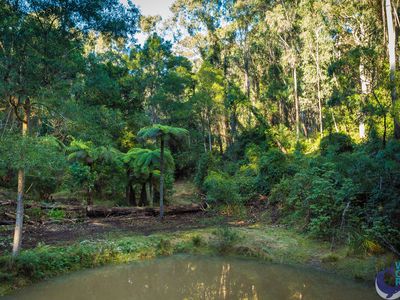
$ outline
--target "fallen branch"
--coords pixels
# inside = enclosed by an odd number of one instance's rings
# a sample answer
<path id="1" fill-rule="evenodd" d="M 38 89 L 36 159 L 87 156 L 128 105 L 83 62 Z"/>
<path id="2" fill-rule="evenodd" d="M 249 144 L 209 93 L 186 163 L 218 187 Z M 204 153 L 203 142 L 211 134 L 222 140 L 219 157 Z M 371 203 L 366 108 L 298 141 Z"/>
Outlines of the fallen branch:
<path id="1" fill-rule="evenodd" d="M 0 225 L 11 225 L 15 224 L 15 221 L 7 220 L 0 220 Z"/>

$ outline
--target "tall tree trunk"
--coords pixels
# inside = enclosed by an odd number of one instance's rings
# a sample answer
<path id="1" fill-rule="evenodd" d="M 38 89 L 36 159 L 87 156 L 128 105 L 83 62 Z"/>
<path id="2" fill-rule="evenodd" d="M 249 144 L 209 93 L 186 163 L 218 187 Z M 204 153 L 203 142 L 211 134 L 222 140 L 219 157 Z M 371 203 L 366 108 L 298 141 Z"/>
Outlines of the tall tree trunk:
<path id="1" fill-rule="evenodd" d="M 245 50 L 244 59 L 244 86 L 246 98 L 249 103 L 254 106 L 254 103 L 251 101 L 250 81 L 249 66 L 247 50 Z M 250 112 L 248 116 L 248 125 L 251 126 L 252 120 L 252 113 Z"/>
<path id="2" fill-rule="evenodd" d="M 218 138 L 217 140 L 219 148 L 220 154 L 223 155 L 223 142 L 221 130 L 221 123 L 219 120 L 217 123 Z"/>
<path id="3" fill-rule="evenodd" d="M 12 256 L 15 257 L 19 254 L 21 247 L 23 227 L 23 222 L 24 210 L 23 201 L 25 182 L 25 170 L 22 168 L 18 170 L 17 204 L 16 217 L 14 236 L 13 243 Z M 22 125 L 22 137 L 29 135 L 30 111 L 31 107 L 29 98 L 26 98 L 24 106 L 24 115 Z"/>
<path id="4" fill-rule="evenodd" d="M 299 140 L 300 130 L 300 123 L 299 110 L 298 91 L 297 74 L 297 70 L 295 64 L 293 67 L 293 73 L 294 87 L 294 91 L 295 109 L 295 115 L 296 121 L 295 119 L 296 125 L 296 137 L 297 141 Z"/>
<path id="5" fill-rule="evenodd" d="M 212 142 L 211 129 L 211 125 L 210 118 L 208 115 L 208 137 L 209 147 L 209 151 L 212 152 Z"/>
<path id="6" fill-rule="evenodd" d="M 396 79 L 395 80 L 396 62 L 395 51 L 396 43 L 396 39 L 393 21 L 391 2 L 390 0 L 386 0 L 386 16 L 388 35 L 388 48 L 389 56 L 390 74 L 391 94 L 393 110 L 394 122 L 394 134 L 396 139 L 400 139 L 400 122 L 399 118 L 400 110 L 399 106 L 397 102 Z"/>
<path id="7" fill-rule="evenodd" d="M 338 133 L 339 131 L 336 120 L 336 118 L 335 118 L 333 110 L 331 112 L 332 119 L 335 127 L 335 132 Z"/>
<path id="8" fill-rule="evenodd" d="M 318 99 L 319 119 L 319 127 L 321 137 L 323 137 L 323 127 L 322 108 L 321 89 L 321 80 L 320 71 L 319 52 L 318 32 L 317 30 L 316 33 L 316 61 L 317 81 L 317 95 Z"/>
<path id="9" fill-rule="evenodd" d="M 164 138 L 165 137 L 161 136 L 160 141 L 160 219 L 163 219 L 164 215 L 164 206 L 163 202 L 164 192 L 164 151 L 165 143 Z"/>
<path id="10" fill-rule="evenodd" d="M 367 78 L 365 74 L 365 69 L 364 65 L 361 61 L 359 66 L 360 78 L 361 90 L 362 102 L 362 106 L 365 102 L 365 99 L 368 93 L 368 87 Z M 359 137 L 363 139 L 364 138 L 366 137 L 365 130 L 365 115 L 361 110 L 360 114 L 359 123 Z"/>
<path id="11" fill-rule="evenodd" d="M 237 121 L 236 106 L 234 103 L 231 108 L 230 116 L 230 120 L 229 125 L 230 123 L 230 129 L 231 143 L 233 143 L 236 141 L 237 129 Z"/>
<path id="12" fill-rule="evenodd" d="M 201 122 L 202 128 L 202 132 L 203 144 L 205 153 L 207 153 L 207 143 L 206 132 L 204 123 L 203 118 L 203 117 L 202 115 Z"/>

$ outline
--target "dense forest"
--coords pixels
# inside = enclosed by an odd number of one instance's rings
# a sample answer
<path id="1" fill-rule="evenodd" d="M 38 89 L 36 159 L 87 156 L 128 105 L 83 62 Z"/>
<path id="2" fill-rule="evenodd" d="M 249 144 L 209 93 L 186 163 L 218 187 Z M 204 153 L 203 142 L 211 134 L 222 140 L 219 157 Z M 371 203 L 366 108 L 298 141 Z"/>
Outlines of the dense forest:
<path id="1" fill-rule="evenodd" d="M 396 0 L 293 0 L 176 0 L 171 9 L 173 17 L 167 21 L 155 16 L 143 16 L 133 3 L 123 4 L 116 0 L 1 0 L 0 8 L 0 187 L 16 191 L 13 242 L 13 255 L 17 256 L 23 244 L 24 203 L 28 200 L 38 203 L 51 203 L 55 193 L 73 193 L 82 204 L 91 206 L 105 199 L 117 206 L 162 207 L 171 203 L 175 180 L 187 180 L 195 182 L 206 208 L 232 214 L 262 203 L 264 217 L 276 224 L 282 224 L 321 241 L 327 241 L 333 246 L 345 244 L 357 249 L 378 248 L 400 254 L 400 111 L 398 69 L 400 20 L 400 3 Z M 146 37 L 142 44 L 135 39 L 139 32 Z"/>

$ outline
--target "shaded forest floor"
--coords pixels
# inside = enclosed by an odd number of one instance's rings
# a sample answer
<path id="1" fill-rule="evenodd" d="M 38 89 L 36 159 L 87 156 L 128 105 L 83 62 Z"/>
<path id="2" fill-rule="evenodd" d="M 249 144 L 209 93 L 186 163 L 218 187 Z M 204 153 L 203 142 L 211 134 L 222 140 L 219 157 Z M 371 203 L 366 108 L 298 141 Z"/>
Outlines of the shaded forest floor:
<path id="1" fill-rule="evenodd" d="M 23 249 L 33 248 L 40 244 L 53 245 L 66 245 L 77 241 L 89 239 L 96 239 L 109 234 L 141 234 L 146 236 L 158 232 L 173 232 L 200 228 L 204 228 L 215 225 L 229 225 L 244 226 L 254 222 L 258 217 L 254 212 L 251 218 L 247 218 L 242 219 L 235 216 L 229 216 L 215 212 L 209 211 L 175 215 L 169 215 L 165 216 L 164 220 L 160 221 L 158 217 L 146 216 L 115 216 L 95 218 L 81 218 L 77 219 L 75 215 L 70 214 L 61 219 L 52 219 L 42 213 L 38 216 L 38 212 L 31 209 L 25 209 L 27 221 L 24 226 L 23 243 Z M 195 187 L 191 182 L 183 181 L 177 181 L 174 186 L 174 193 L 171 198 L 170 205 L 189 205 L 193 203 L 199 203 L 201 199 Z M 4 254 L 11 249 L 12 239 L 14 224 L 0 226 L 0 254 Z M 11 193 L 4 191 L 0 194 L 1 200 L 5 201 L 14 196 L 12 192 Z M 6 212 L 0 210 L 0 214 L 5 213 L 9 215 L 13 214 L 12 207 Z M 72 204 L 65 200 L 60 200 L 58 204 Z M 57 197 L 52 204 L 57 203 Z M 40 219 L 38 222 L 34 222 L 35 219 Z M 102 202 L 97 202 L 97 204 L 105 204 Z"/>

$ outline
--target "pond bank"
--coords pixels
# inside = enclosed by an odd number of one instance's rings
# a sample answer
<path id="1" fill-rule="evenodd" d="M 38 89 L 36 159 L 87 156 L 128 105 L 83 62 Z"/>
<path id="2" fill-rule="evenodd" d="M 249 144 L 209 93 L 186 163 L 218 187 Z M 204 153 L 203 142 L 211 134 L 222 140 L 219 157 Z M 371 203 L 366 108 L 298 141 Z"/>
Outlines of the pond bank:
<path id="1" fill-rule="evenodd" d="M 96 239 L 84 240 L 67 245 L 40 245 L 32 249 L 24 250 L 12 265 L 8 256 L 2 256 L 0 262 L 0 295 L 8 294 L 13 290 L 36 282 L 62 274 L 103 265 L 124 263 L 161 256 L 167 256 L 180 253 L 211 255 L 226 255 L 246 257 L 279 263 L 295 265 L 309 265 L 316 268 L 336 273 L 345 277 L 360 279 L 372 283 L 377 270 L 393 262 L 394 258 L 391 254 L 371 255 L 350 255 L 348 249 L 344 247 L 331 251 L 329 243 L 315 241 L 290 230 L 280 227 L 256 224 L 251 226 L 222 228 L 212 226 L 200 229 L 194 229 L 178 232 L 169 232 L 155 233 L 147 236 L 138 234 L 110 233 Z"/>

